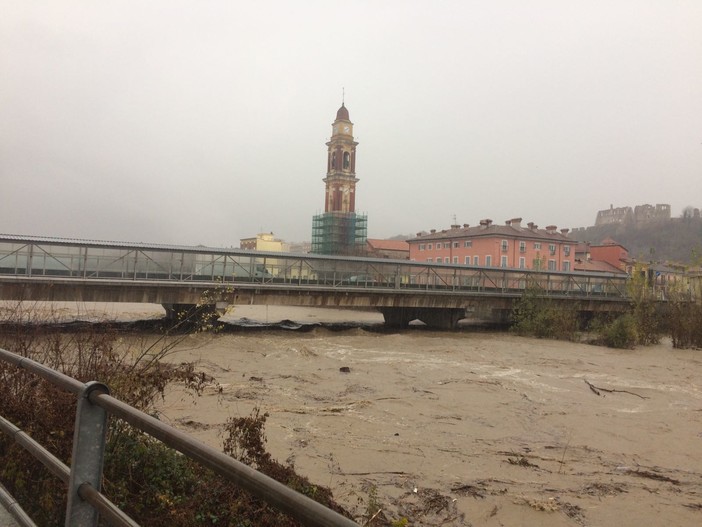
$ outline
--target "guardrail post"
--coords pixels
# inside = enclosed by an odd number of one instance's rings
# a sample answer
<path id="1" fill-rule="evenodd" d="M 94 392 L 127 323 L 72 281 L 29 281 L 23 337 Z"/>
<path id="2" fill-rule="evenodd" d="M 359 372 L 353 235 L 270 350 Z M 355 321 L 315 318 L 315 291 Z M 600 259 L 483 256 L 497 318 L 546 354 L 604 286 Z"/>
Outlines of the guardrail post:
<path id="1" fill-rule="evenodd" d="M 104 384 L 92 381 L 86 384 L 84 389 L 79 397 L 76 416 L 71 464 L 65 525 L 67 527 L 82 527 L 97 526 L 98 514 L 91 504 L 79 498 L 78 489 L 82 484 L 87 483 L 96 490 L 100 491 L 107 425 L 107 411 L 91 403 L 88 396 L 96 390 L 109 395 L 109 389 Z"/>

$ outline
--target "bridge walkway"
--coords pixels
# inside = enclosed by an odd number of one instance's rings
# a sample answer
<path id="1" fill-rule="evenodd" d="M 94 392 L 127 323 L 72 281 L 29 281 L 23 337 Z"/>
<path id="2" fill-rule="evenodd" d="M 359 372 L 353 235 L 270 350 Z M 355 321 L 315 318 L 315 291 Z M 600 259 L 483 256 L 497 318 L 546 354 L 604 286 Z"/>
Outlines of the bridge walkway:
<path id="1" fill-rule="evenodd" d="M 478 313 L 487 318 L 499 318 L 510 312 L 514 301 L 528 291 L 584 312 L 620 310 L 628 304 L 627 275 L 622 273 L 591 273 L 520 269 L 342 256 L 262 252 L 219 248 L 154 245 L 0 235 L 0 299 L 7 300 L 157 303 L 164 306 L 169 317 L 175 319 L 197 307 L 207 307 L 213 316 L 234 304 L 294 305 L 316 307 L 374 308 L 382 312 L 388 325 L 403 326 L 416 318 L 430 325 L 452 327 L 458 319 Z"/>

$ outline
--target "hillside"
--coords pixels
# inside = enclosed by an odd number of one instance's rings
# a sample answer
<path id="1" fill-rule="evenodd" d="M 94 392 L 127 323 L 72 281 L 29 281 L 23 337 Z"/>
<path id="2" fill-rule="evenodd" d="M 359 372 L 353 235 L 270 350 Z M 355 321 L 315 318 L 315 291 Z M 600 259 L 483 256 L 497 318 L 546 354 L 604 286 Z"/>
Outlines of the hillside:
<path id="1" fill-rule="evenodd" d="M 600 226 L 573 231 L 570 236 L 578 241 L 599 244 L 606 238 L 610 237 L 628 249 L 631 257 L 639 260 L 668 261 L 684 263 L 699 263 L 702 258 L 702 218 L 675 218 L 670 220 L 637 225 L 632 223 Z"/>

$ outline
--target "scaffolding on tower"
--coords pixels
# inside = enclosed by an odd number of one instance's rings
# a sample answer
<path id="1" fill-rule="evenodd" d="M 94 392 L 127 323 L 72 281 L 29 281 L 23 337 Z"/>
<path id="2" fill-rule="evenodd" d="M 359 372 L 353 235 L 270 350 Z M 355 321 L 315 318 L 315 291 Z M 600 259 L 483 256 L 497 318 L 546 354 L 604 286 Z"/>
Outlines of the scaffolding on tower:
<path id="1" fill-rule="evenodd" d="M 361 255 L 365 251 L 367 239 L 367 215 L 353 212 L 327 212 L 313 216 L 311 252 L 316 254 L 339 255 Z"/>

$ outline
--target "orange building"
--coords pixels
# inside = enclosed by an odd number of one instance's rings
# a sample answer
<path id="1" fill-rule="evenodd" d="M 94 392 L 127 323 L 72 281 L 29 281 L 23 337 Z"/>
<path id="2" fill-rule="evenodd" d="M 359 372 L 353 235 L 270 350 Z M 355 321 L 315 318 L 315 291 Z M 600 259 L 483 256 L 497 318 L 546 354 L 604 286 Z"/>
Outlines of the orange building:
<path id="1" fill-rule="evenodd" d="M 574 270 L 575 253 L 574 248 L 576 243 L 567 236 L 568 229 L 561 229 L 560 233 L 555 225 L 539 230 L 537 225 L 530 223 L 525 227 L 521 225 L 521 217 L 505 221 L 505 225 L 494 225 L 491 220 L 481 220 L 479 226 L 473 227 L 467 225 L 452 225 L 450 229 L 439 231 L 433 230 L 429 233 L 418 233 L 416 238 L 407 240 L 410 247 L 410 260 L 421 262 L 466 265 L 480 267 L 496 267 L 539 270 L 568 271 Z"/>
<path id="2" fill-rule="evenodd" d="M 590 260 L 605 262 L 621 270 L 626 271 L 629 263 L 629 254 L 626 248 L 610 238 L 606 238 L 600 245 L 591 245 L 589 248 Z"/>

